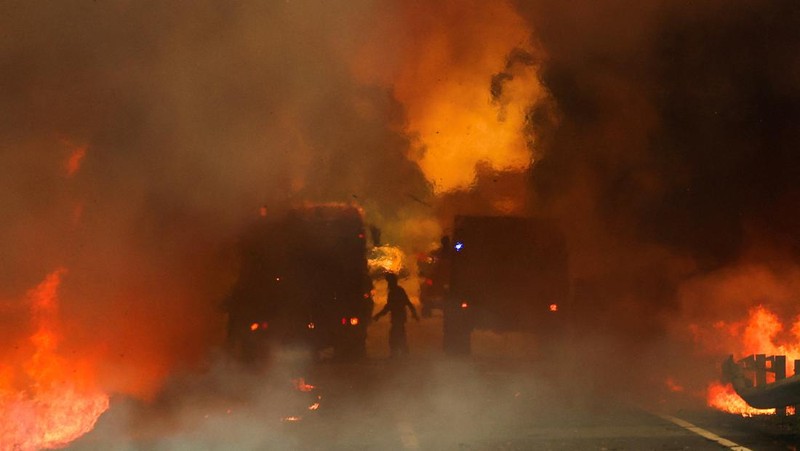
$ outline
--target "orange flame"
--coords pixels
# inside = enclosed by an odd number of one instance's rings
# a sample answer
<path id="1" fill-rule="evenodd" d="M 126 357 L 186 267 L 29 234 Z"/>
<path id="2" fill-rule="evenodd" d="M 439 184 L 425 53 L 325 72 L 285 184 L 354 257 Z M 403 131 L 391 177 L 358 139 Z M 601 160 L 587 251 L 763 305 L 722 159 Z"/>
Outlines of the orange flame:
<path id="1" fill-rule="evenodd" d="M 748 319 L 741 322 L 727 324 L 723 322 L 719 322 L 714 325 L 715 329 L 726 332 L 731 339 L 735 340 L 742 357 L 754 354 L 779 355 L 785 355 L 788 362 L 800 358 L 800 317 L 795 321 L 787 340 L 779 341 L 779 334 L 784 328 L 782 323 L 778 316 L 764 306 L 760 305 L 749 311 Z M 755 409 L 750 407 L 735 393 L 730 385 L 725 386 L 719 383 L 712 383 L 707 390 L 707 401 L 709 406 L 728 412 L 745 416 L 774 413 L 775 409 Z"/>
<path id="2" fill-rule="evenodd" d="M 740 397 L 735 392 L 730 384 L 722 384 L 718 382 L 714 382 L 709 385 L 707 391 L 707 402 L 709 406 L 730 413 L 748 417 L 756 415 L 761 415 L 774 414 L 776 409 L 758 409 L 751 407 Z"/>
<path id="3" fill-rule="evenodd" d="M 385 40 L 372 40 L 353 67 L 358 77 L 390 84 L 397 99 L 405 108 L 407 115 L 404 131 L 413 139 L 413 150 L 408 157 L 417 163 L 437 194 L 470 189 L 475 182 L 478 167 L 483 166 L 494 171 L 521 172 L 529 168 L 533 160 L 531 135 L 527 130 L 529 109 L 548 94 L 538 76 L 538 50 L 531 42 L 532 30 L 509 1 L 486 2 L 481 0 L 432 2 L 418 0 L 402 2 L 402 6 L 376 25 L 387 27 L 380 36 L 392 36 L 393 54 L 399 55 L 400 65 L 385 64 Z M 395 48 L 400 40 L 400 52 Z"/>
<path id="4" fill-rule="evenodd" d="M 24 376 L 15 379 L 11 368 L 0 368 L 0 404 L 0 418 L 13 420 L 0 422 L 0 449 L 27 450 L 61 447 L 90 431 L 99 417 L 109 406 L 108 396 L 91 388 L 92 375 L 79 365 L 67 361 L 58 354 L 59 335 L 57 322 L 58 310 L 57 290 L 66 271 L 62 267 L 48 275 L 42 283 L 28 293 L 32 318 L 35 325 L 35 332 L 29 337 L 33 350 L 31 357 L 20 365 Z"/>
<path id="5" fill-rule="evenodd" d="M 368 266 L 370 271 L 374 273 L 389 272 L 397 274 L 403 270 L 406 264 L 406 255 L 400 247 L 391 245 L 376 246 L 370 251 L 368 259 Z"/>
<path id="6" fill-rule="evenodd" d="M 491 77 L 504 69 L 508 55 L 517 47 L 527 42 L 531 32 L 509 4 L 503 2 L 486 2 L 482 7 L 474 6 L 483 32 L 475 32 L 473 41 L 458 45 L 450 41 L 464 36 L 442 35 L 439 30 L 427 30 L 413 61 L 417 63 L 408 65 L 395 82 L 395 92 L 398 98 L 408 108 L 408 134 L 418 137 L 418 145 L 424 149 L 417 162 L 437 193 L 468 189 L 474 181 L 478 164 L 483 163 L 496 170 L 522 171 L 528 168 L 533 159 L 524 132 L 527 110 L 542 94 L 543 90 L 533 66 L 520 66 L 511 74 L 502 99 L 493 99 L 490 90 Z M 464 48 L 469 47 L 470 61 L 462 61 Z"/>
<path id="7" fill-rule="evenodd" d="M 295 387 L 298 391 L 305 392 L 309 392 L 315 388 L 315 386 L 306 383 L 304 378 L 300 377 L 302 378 L 297 378 L 292 380 L 293 383 Z"/>

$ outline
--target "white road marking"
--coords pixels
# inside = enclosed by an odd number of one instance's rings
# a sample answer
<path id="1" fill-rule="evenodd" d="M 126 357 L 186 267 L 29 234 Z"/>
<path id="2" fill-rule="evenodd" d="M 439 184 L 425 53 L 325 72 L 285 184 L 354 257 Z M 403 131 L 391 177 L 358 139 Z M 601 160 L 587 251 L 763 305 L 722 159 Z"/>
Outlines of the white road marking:
<path id="1" fill-rule="evenodd" d="M 400 433 L 400 438 L 404 449 L 419 449 L 419 445 L 418 440 L 413 427 L 410 422 L 406 421 L 397 421 L 397 428 Z"/>
<path id="2" fill-rule="evenodd" d="M 753 451 L 734 442 L 719 436 L 711 432 L 694 425 L 684 420 L 668 415 L 659 415 L 660 417 L 694 433 L 708 440 L 713 441 L 734 451 Z"/>

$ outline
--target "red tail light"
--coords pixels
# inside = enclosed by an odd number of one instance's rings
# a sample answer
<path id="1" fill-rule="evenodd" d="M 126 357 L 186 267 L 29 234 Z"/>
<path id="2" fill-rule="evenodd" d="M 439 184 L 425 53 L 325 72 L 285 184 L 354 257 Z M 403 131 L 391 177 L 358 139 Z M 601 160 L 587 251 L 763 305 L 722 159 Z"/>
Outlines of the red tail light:
<path id="1" fill-rule="evenodd" d="M 459 306 L 463 309 L 469 308 L 467 307 L 469 306 L 468 303 L 466 301 L 462 301 L 461 305 Z"/>

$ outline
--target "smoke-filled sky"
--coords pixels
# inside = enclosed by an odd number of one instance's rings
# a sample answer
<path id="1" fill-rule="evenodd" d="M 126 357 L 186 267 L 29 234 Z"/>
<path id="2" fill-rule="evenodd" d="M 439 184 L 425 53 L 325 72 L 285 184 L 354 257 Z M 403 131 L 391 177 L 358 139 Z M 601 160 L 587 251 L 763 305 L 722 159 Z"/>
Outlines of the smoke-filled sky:
<path id="1" fill-rule="evenodd" d="M 788 274 L 796 266 L 800 160 L 795 151 L 800 133 L 800 6 L 791 1 L 694 2 L 582 1 L 311 1 L 11 1 L 0 3 L 0 281 L 0 339 L 15 343 L 27 335 L 25 293 L 53 271 L 63 267 L 64 346 L 98 360 L 107 388 L 146 395 L 173 366 L 194 361 L 218 340 L 222 320 L 218 305 L 235 276 L 231 244 L 260 207 L 307 202 L 355 202 L 364 207 L 367 220 L 384 229 L 384 238 L 416 251 L 429 246 L 455 213 L 533 213 L 553 218 L 562 228 L 569 244 L 571 274 L 608 329 L 626 338 L 659 337 L 678 319 L 731 315 L 723 298 L 696 294 L 726 292 L 718 286 L 753 269 Z M 752 302 L 769 301 L 773 288 L 753 289 Z M 797 301 L 792 288 L 780 301 Z"/>

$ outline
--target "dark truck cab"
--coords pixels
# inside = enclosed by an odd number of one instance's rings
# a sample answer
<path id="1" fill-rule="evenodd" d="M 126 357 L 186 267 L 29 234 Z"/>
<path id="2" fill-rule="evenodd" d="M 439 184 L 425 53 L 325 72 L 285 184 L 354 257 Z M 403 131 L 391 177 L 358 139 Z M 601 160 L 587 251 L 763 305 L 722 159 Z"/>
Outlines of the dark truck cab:
<path id="1" fill-rule="evenodd" d="M 245 361 L 252 362 L 262 358 L 278 347 L 294 346 L 309 350 L 318 359 L 325 350 L 333 350 L 333 357 L 341 359 L 358 358 L 365 354 L 366 328 L 372 311 L 371 282 L 367 272 L 365 233 L 361 211 L 354 206 L 325 204 L 299 207 L 277 214 L 265 215 L 244 234 L 240 246 L 240 272 L 229 301 L 228 342 L 231 353 Z"/>
<path id="2" fill-rule="evenodd" d="M 457 216 L 454 222 L 452 244 L 449 257 L 443 261 L 449 261 L 449 288 L 444 307 L 444 347 L 446 352 L 453 354 L 468 354 L 470 350 L 470 334 L 475 329 L 486 329 L 496 331 L 529 331 L 543 344 L 558 337 L 564 329 L 569 313 L 568 299 L 569 283 L 567 253 L 564 238 L 551 222 L 539 218 L 504 216 Z"/>

